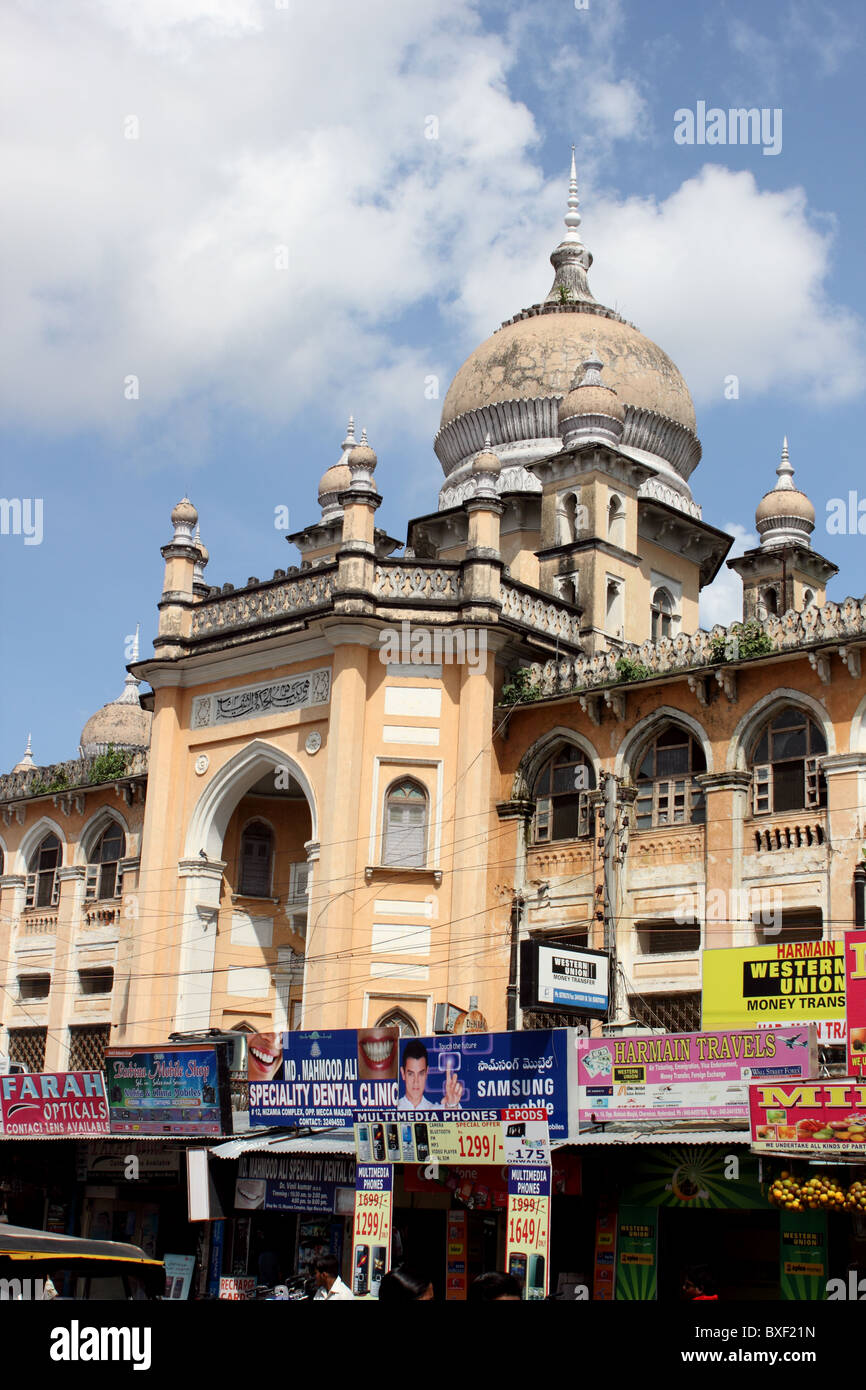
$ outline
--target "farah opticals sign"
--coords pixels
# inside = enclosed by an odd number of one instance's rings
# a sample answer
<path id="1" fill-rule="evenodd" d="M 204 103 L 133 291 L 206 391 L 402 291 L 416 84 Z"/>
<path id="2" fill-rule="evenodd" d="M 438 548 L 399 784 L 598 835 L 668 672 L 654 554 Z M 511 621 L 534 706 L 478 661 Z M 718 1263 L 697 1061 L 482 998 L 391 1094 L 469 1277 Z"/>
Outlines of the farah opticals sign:
<path id="1" fill-rule="evenodd" d="M 250 719 L 328 703 L 330 699 L 330 687 L 331 673 L 329 668 L 321 668 L 287 679 L 195 697 L 193 701 L 192 726 L 193 730 L 216 725 L 233 724 Z"/>
<path id="2" fill-rule="evenodd" d="M 522 1009 L 568 1011 L 576 1016 L 603 1017 L 607 1015 L 609 1004 L 609 958 L 605 952 L 549 944 L 535 939 L 520 943 L 520 1005 Z"/>
<path id="3" fill-rule="evenodd" d="M 99 1072 L 69 1072 L 64 1073 L 16 1074 L 0 1076 L 0 1123 L 4 1137 L 32 1137 L 107 1134 L 109 1129 L 109 1114 L 103 1074 Z"/>

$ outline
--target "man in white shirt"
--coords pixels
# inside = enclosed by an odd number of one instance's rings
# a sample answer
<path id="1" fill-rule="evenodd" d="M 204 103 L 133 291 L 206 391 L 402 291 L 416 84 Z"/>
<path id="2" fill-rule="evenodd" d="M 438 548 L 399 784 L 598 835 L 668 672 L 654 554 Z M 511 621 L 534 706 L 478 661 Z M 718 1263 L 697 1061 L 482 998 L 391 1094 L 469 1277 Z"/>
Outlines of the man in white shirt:
<path id="1" fill-rule="evenodd" d="M 319 1256 L 315 1264 L 315 1277 L 318 1288 L 313 1300 L 326 1300 L 345 1301 L 354 1300 L 354 1296 L 351 1290 L 342 1280 L 339 1273 L 339 1263 L 333 1255 Z"/>
<path id="2" fill-rule="evenodd" d="M 404 1047 L 402 1064 L 400 1069 L 405 1092 L 398 1102 L 398 1109 L 412 1111 L 439 1109 L 457 1109 L 460 1105 L 464 1087 L 454 1073 L 453 1067 L 446 1062 L 446 1077 L 442 1102 L 432 1101 L 425 1096 L 429 1067 L 429 1060 L 426 1046 L 419 1039 L 412 1039 Z"/>

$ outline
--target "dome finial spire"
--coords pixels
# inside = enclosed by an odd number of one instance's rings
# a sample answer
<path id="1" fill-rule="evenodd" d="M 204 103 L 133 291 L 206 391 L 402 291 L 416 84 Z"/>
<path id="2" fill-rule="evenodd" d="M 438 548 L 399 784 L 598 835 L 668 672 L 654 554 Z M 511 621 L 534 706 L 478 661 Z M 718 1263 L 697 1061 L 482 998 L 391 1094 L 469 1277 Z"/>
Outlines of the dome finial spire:
<path id="1" fill-rule="evenodd" d="M 776 490 L 789 489 L 794 489 L 793 479 L 794 470 L 790 463 L 789 457 L 788 438 L 784 435 L 780 462 L 776 469 L 778 481 L 775 486 Z"/>
<path id="2" fill-rule="evenodd" d="M 579 302 L 596 303 L 588 285 L 587 272 L 592 263 L 592 256 L 582 243 L 579 231 L 580 220 L 575 148 L 573 145 L 569 182 L 568 209 L 564 218 L 566 230 L 561 241 L 552 253 L 550 258 L 555 270 L 554 282 L 545 302 L 566 304 Z"/>
<path id="3" fill-rule="evenodd" d="M 570 244 L 581 244 L 578 232 L 582 220 L 579 213 L 578 184 L 576 166 L 575 145 L 571 146 L 572 153 L 569 185 L 568 210 L 565 215 L 564 220 L 567 230 L 562 242 Z"/>

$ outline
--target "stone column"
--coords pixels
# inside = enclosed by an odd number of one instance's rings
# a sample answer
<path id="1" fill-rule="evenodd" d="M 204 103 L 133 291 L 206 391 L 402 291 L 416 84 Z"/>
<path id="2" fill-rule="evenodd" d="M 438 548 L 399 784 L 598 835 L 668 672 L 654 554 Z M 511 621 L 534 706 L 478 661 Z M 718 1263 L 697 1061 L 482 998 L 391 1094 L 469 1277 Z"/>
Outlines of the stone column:
<path id="1" fill-rule="evenodd" d="M 184 903 L 178 966 L 177 995 L 173 1022 L 154 1025 L 167 1035 L 169 1031 L 193 1031 L 221 1025 L 212 1016 L 213 977 L 220 892 L 223 874 L 226 866 L 224 861 L 180 860 L 177 873 L 183 881 Z"/>
<path id="2" fill-rule="evenodd" d="M 706 802 L 705 898 L 700 907 L 703 924 L 702 944 L 704 949 L 751 945 L 754 941 L 754 931 L 750 921 L 738 921 L 744 915 L 741 909 L 743 903 L 744 819 L 748 812 L 752 778 L 750 772 L 731 770 L 698 775 L 694 780 L 703 788 Z"/>
<path id="3" fill-rule="evenodd" d="M 73 938 L 76 928 L 80 922 L 86 872 L 84 864 L 58 868 L 57 875 L 60 885 L 56 939 L 47 1024 L 45 1071 L 68 1070 L 70 1040 L 68 1026 L 75 1021 L 74 1004 L 79 991 Z"/>

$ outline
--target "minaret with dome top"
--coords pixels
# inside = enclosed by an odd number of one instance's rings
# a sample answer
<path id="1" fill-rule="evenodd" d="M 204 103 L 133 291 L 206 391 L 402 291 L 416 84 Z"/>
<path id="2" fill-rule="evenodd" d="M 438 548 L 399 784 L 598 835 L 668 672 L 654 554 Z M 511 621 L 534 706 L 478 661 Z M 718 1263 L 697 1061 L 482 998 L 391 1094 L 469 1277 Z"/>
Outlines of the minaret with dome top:
<path id="1" fill-rule="evenodd" d="M 740 574 L 743 582 L 743 617 L 748 620 L 779 616 L 790 610 L 800 611 L 812 604 L 823 605 L 826 601 L 826 585 L 838 571 L 838 567 L 814 550 L 810 539 L 815 527 L 815 509 L 808 496 L 793 484 L 794 470 L 790 463 L 788 440 L 785 436 L 780 461 L 776 469 L 777 483 L 761 499 L 755 512 L 755 526 L 760 538 L 760 545 L 727 562 L 729 568 Z"/>

